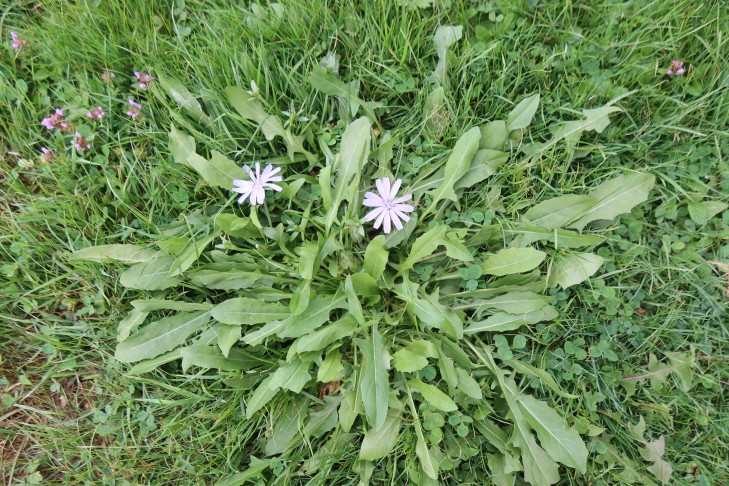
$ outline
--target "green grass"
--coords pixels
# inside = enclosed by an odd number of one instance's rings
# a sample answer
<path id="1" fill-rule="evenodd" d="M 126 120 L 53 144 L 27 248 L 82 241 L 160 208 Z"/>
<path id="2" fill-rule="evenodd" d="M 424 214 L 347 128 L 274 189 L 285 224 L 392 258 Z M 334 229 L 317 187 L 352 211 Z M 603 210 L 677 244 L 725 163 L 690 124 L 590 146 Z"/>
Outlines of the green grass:
<path id="1" fill-rule="evenodd" d="M 0 469 L 5 482 L 110 483 L 208 483 L 248 466 L 250 455 L 262 457 L 266 434 L 277 420 L 274 413 L 247 422 L 241 408 L 245 393 L 227 386 L 212 372 L 188 375 L 175 368 L 133 378 L 112 358 L 117 324 L 138 293 L 117 286 L 115 268 L 67 261 L 65 253 L 95 244 L 148 241 L 158 227 L 182 213 L 221 202 L 220 196 L 170 160 L 166 137 L 173 122 L 195 132 L 205 145 L 241 162 L 280 154 L 282 148 L 249 129 L 232 128 L 223 88 L 256 81 L 272 112 L 296 108 L 322 125 L 337 123 L 337 104 L 309 87 L 308 73 L 330 49 L 341 55 L 340 74 L 345 81 L 359 79 L 361 98 L 385 103 L 379 119 L 384 130 L 397 134 L 403 142 L 394 154 L 393 171 L 411 172 L 419 160 L 439 159 L 468 127 L 506 116 L 515 102 L 539 90 L 543 97 L 531 136 L 545 141 L 549 125 L 622 96 L 618 104 L 624 110 L 603 133 L 583 135 L 583 152 L 574 157 L 559 146 L 533 164 L 512 157 L 499 177 L 503 187 L 501 215 L 512 218 L 521 209 L 512 202 L 583 191 L 623 169 L 649 171 L 658 179 L 649 201 L 619 220 L 612 238 L 598 252 L 607 262 L 590 284 L 555 294 L 562 315 L 557 324 L 522 330 L 538 347 L 512 350 L 520 359 L 549 370 L 562 388 L 580 398 L 559 400 L 558 408 L 606 428 L 612 448 L 651 478 L 628 427 L 644 417 L 651 440 L 664 434 L 674 480 L 682 484 L 723 484 L 729 481 L 727 454 L 729 431 L 729 326 L 726 285 L 708 261 L 729 262 L 729 210 L 698 226 L 689 217 L 687 203 L 694 199 L 729 203 L 729 53 L 727 12 L 720 1 L 537 2 L 536 8 L 495 6 L 506 18 L 495 24 L 471 2 L 452 1 L 453 6 L 411 11 L 386 0 L 359 2 L 283 2 L 285 18 L 257 17 L 234 1 L 164 2 L 108 0 L 97 2 L 16 2 L 1 10 L 0 89 Z M 282 457 L 264 484 L 357 484 L 357 444 L 346 441 L 326 449 L 318 472 L 301 475 L 302 466 L 317 449 L 305 443 Z M 435 143 L 423 135 L 422 106 L 431 87 L 427 77 L 437 63 L 431 37 L 440 24 L 463 24 L 465 37 L 452 48 L 447 95 L 453 114 Z M 71 154 L 43 164 L 37 155 L 41 144 L 62 153 L 64 140 L 38 123 L 56 107 L 62 107 L 81 125 L 88 106 L 100 104 L 111 114 L 96 132 L 95 151 L 85 159 Z M 215 133 L 172 115 L 164 97 L 129 89 L 134 69 L 175 77 L 195 93 L 202 93 Z M 695 385 L 685 393 L 673 374 L 664 384 L 641 381 L 631 393 L 622 378 L 646 373 L 650 353 L 666 362 L 665 351 L 696 352 Z M 587 474 L 564 478 L 564 484 L 620 484 L 622 468 L 593 440 Z M 403 439 L 390 457 L 375 466 L 371 483 L 404 484 L 414 461 L 413 445 Z M 457 473 L 463 483 L 480 484 L 486 469 L 484 458 Z M 144 100 L 145 119 L 130 124 L 123 115 L 129 96 Z M 674 57 L 692 64 L 687 76 L 672 78 L 661 75 Z M 469 192 L 465 209 L 483 208 L 488 186 Z M 9 46 L 10 29 L 29 41 L 29 50 L 16 55 Z M 107 87 L 99 79 L 103 68 L 117 72 L 117 79 Z M 270 410 L 283 410 L 292 399 L 280 395 Z M 571 352 L 575 343 L 586 351 L 584 358 Z"/>

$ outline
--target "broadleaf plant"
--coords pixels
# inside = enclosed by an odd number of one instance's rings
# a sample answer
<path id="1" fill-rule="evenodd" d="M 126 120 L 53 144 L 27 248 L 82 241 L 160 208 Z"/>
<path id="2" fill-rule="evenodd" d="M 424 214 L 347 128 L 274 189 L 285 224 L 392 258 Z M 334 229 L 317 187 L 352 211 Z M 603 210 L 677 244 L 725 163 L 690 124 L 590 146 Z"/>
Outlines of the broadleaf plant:
<path id="1" fill-rule="evenodd" d="M 512 482 L 517 474 L 533 486 L 556 483 L 562 466 L 585 472 L 588 450 L 576 427 L 548 397 L 534 397 L 523 391 L 522 378 L 539 379 L 563 401 L 575 397 L 561 391 L 548 372 L 494 353 L 490 341 L 499 334 L 560 318 L 549 289 L 578 285 L 600 271 L 604 259 L 592 251 L 603 242 L 605 224 L 644 201 L 655 180 L 650 174 L 620 174 L 578 194 L 564 194 L 542 202 L 518 204 L 520 215 L 483 224 L 454 222 L 443 215 L 460 206 L 468 189 L 497 179 L 499 167 L 519 155 L 509 142 L 510 132 L 526 130 L 539 107 L 538 94 L 519 102 L 508 118 L 469 128 L 457 139 L 448 158 L 434 160 L 414 177 L 403 175 L 402 193 L 413 194 L 415 211 L 402 229 L 383 236 L 364 222 L 363 194 L 374 186 L 374 179 L 392 175 L 391 157 L 380 157 L 390 138 L 377 136 L 371 106 L 333 76 L 318 69 L 311 82 L 324 95 L 346 98 L 353 116 L 362 105 L 367 116 L 353 120 L 343 129 L 335 155 L 323 140 L 287 127 L 257 98 L 237 86 L 225 90 L 240 118 L 234 122 L 256 128 L 269 143 L 279 139 L 286 154 L 281 191 L 267 193 L 264 205 L 237 204 L 232 180 L 247 178 L 242 164 L 217 151 L 198 152 L 196 138 L 170 126 L 169 149 L 174 161 L 187 167 L 219 200 L 219 204 L 162 228 L 151 245 L 103 245 L 74 252 L 75 259 L 129 266 L 118 280 L 140 297 L 119 324 L 116 359 L 134 365 L 128 373 L 142 374 L 181 359 L 183 368 L 215 369 L 235 379 L 243 392 L 246 418 L 265 413 L 277 417 L 265 448 L 266 455 L 278 455 L 300 440 L 325 440 L 337 430 L 359 437 L 361 462 L 380 461 L 399 446 L 418 463 L 408 474 L 419 484 L 438 479 L 441 469 L 471 456 L 448 455 L 457 436 L 438 437 L 431 433 L 433 417 L 468 417 L 457 432 L 471 450 L 482 451 L 495 478 Z M 563 138 L 572 148 L 583 130 L 604 130 L 615 107 L 609 106 L 585 111 L 585 119 L 559 126 L 552 141 L 529 152 L 531 158 Z M 293 406 L 279 407 L 283 396 L 297 397 Z M 488 198 L 499 199 L 498 184 L 492 184 Z M 451 39 L 438 49 L 442 61 L 444 56 Z"/>

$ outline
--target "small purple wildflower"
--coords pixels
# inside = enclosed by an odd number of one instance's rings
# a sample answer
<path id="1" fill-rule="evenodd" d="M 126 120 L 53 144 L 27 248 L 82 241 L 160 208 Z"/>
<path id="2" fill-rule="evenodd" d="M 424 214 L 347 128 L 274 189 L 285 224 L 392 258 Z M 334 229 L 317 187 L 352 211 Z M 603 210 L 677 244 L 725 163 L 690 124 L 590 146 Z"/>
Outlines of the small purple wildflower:
<path id="1" fill-rule="evenodd" d="M 375 180 L 378 195 L 372 192 L 365 192 L 364 206 L 374 208 L 363 219 L 364 222 L 375 220 L 374 228 L 378 229 L 383 226 L 384 233 L 390 234 L 393 224 L 396 230 L 401 230 L 403 226 L 401 221 L 408 222 L 410 218 L 407 213 L 413 212 L 414 208 L 411 204 L 402 204 L 412 199 L 412 194 L 408 193 L 401 197 L 396 197 L 402 183 L 402 179 L 397 179 L 393 182 L 387 177 L 383 177 Z"/>
<path id="2" fill-rule="evenodd" d="M 60 109 L 56 108 L 54 113 L 50 116 L 42 120 L 41 124 L 49 130 L 59 129 L 64 130 L 68 129 L 69 125 L 64 121 L 64 112 Z"/>
<path id="3" fill-rule="evenodd" d="M 78 152 L 84 152 L 87 150 L 91 149 L 91 143 L 86 141 L 85 137 L 83 137 L 79 132 L 75 132 L 75 141 L 74 146 Z"/>
<path id="4" fill-rule="evenodd" d="M 149 73 L 145 73 L 137 71 L 133 72 L 138 79 L 139 81 L 139 87 L 142 89 L 146 89 L 148 85 L 148 83 L 156 79 L 156 78 L 152 77 Z"/>
<path id="5" fill-rule="evenodd" d="M 113 78 L 116 78 L 116 74 L 112 72 L 106 70 L 102 73 L 101 77 L 104 83 L 108 84 Z"/>
<path id="6" fill-rule="evenodd" d="M 12 39 L 12 48 L 18 52 L 24 49 L 27 45 L 27 41 L 19 38 L 16 32 L 12 31 L 11 30 L 10 35 Z"/>
<path id="7" fill-rule="evenodd" d="M 677 75 L 679 76 L 685 73 L 684 62 L 680 60 L 672 60 L 671 64 L 669 68 L 666 72 L 667 75 Z"/>
<path id="8" fill-rule="evenodd" d="M 141 104 L 136 102 L 132 99 L 129 99 L 129 103 L 131 107 L 127 112 L 126 114 L 131 117 L 131 118 L 136 120 L 140 114 L 140 110 L 142 109 L 142 105 Z"/>
<path id="9" fill-rule="evenodd" d="M 49 162 L 53 160 L 55 156 L 49 149 L 45 147 L 41 147 L 40 149 L 43 154 L 42 158 L 45 162 Z"/>
<path id="10" fill-rule="evenodd" d="M 105 116 L 105 112 L 103 110 L 101 106 L 98 106 L 87 112 L 86 115 L 89 119 L 95 120 L 100 120 Z"/>

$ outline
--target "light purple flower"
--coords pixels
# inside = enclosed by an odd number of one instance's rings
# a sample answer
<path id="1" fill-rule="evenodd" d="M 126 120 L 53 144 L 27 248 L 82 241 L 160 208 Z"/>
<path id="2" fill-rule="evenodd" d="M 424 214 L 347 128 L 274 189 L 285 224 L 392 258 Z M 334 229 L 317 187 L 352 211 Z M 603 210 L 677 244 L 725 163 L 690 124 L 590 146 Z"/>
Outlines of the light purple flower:
<path id="1" fill-rule="evenodd" d="M 64 112 L 60 109 L 56 108 L 54 113 L 50 116 L 42 120 L 41 124 L 49 130 L 59 129 L 64 130 L 69 128 L 69 124 L 64 121 Z"/>
<path id="2" fill-rule="evenodd" d="M 282 177 L 276 174 L 280 173 L 281 168 L 268 164 L 261 174 L 259 162 L 255 162 L 255 174 L 248 165 L 244 165 L 243 168 L 251 179 L 249 180 L 233 180 L 234 188 L 233 186 L 232 191 L 242 194 L 237 203 L 242 203 L 248 198 L 251 205 L 259 205 L 263 203 L 266 189 L 271 189 L 279 192 L 283 189 L 280 186 L 272 183 L 282 181 Z"/>
<path id="3" fill-rule="evenodd" d="M 106 70 L 102 73 L 101 77 L 103 81 L 103 82 L 108 84 L 112 79 L 116 77 L 115 73 Z"/>
<path id="4" fill-rule="evenodd" d="M 41 147 L 40 149 L 43 154 L 43 159 L 45 162 L 49 162 L 53 160 L 55 156 L 49 149 L 45 147 Z"/>
<path id="5" fill-rule="evenodd" d="M 84 152 L 92 147 L 91 143 L 86 141 L 85 137 L 83 137 L 79 132 L 75 132 L 75 142 L 74 146 L 78 152 Z"/>
<path id="6" fill-rule="evenodd" d="M 19 38 L 16 32 L 12 31 L 11 30 L 10 35 L 12 39 L 12 48 L 18 52 L 24 49 L 27 45 L 27 41 Z"/>
<path id="7" fill-rule="evenodd" d="M 375 220 L 374 228 L 378 229 L 383 226 L 384 233 L 390 234 L 393 224 L 397 230 L 401 230 L 403 226 L 401 220 L 407 222 L 411 218 L 405 213 L 410 213 L 414 211 L 414 206 L 407 204 L 402 204 L 412 198 L 412 194 L 406 194 L 400 198 L 396 197 L 402 183 L 402 179 L 396 179 L 393 184 L 389 178 L 385 177 L 374 180 L 379 194 L 368 192 L 365 195 L 364 206 L 375 208 L 366 215 L 363 220 L 365 222 Z"/>
<path id="8" fill-rule="evenodd" d="M 141 104 L 136 102 L 132 99 L 129 99 L 129 103 L 131 107 L 127 112 L 126 114 L 131 117 L 131 118 L 136 120 L 140 114 L 140 110 L 142 109 L 142 105 Z"/>
<path id="9" fill-rule="evenodd" d="M 98 106 L 87 112 L 86 115 L 89 119 L 95 120 L 100 120 L 105 116 L 105 112 L 103 110 L 101 106 Z"/>
<path id="10" fill-rule="evenodd" d="M 672 60 L 671 65 L 665 74 L 670 75 L 682 75 L 685 71 L 684 66 L 684 62 L 680 60 Z"/>
<path id="11" fill-rule="evenodd" d="M 140 72 L 138 71 L 133 72 L 138 79 L 139 81 L 139 87 L 142 89 L 146 89 L 148 85 L 148 83 L 156 79 L 156 78 L 152 77 L 149 73 Z"/>

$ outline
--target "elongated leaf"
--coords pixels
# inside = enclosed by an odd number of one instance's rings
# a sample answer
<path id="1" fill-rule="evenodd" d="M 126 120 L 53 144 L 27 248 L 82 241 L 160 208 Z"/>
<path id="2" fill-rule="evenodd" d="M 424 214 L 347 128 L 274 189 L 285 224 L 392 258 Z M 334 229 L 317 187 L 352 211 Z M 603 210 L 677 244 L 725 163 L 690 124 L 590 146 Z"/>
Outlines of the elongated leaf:
<path id="1" fill-rule="evenodd" d="M 393 289 L 400 299 L 409 304 L 420 322 L 439 329 L 444 322 L 444 317 L 433 304 L 419 296 L 418 291 L 419 285 L 412 282 L 408 279 L 404 278 L 402 283 L 394 285 Z"/>
<path id="2" fill-rule="evenodd" d="M 529 209 L 523 216 L 531 223 L 536 226 L 548 229 L 553 229 L 560 228 L 577 218 L 581 217 L 584 213 L 595 205 L 597 201 L 591 197 L 578 195 L 566 195 L 546 200 Z"/>
<path id="3" fill-rule="evenodd" d="M 409 381 L 410 386 L 421 394 L 424 400 L 432 406 L 439 410 L 450 412 L 456 411 L 458 408 L 454 401 L 443 392 L 434 386 L 423 382 L 418 378 L 415 378 Z"/>
<path id="4" fill-rule="evenodd" d="M 258 359 L 240 350 L 230 350 L 227 357 L 223 356 L 218 346 L 196 345 L 181 348 L 182 360 L 182 368 L 184 372 L 191 366 L 231 371 L 247 370 L 265 363 Z"/>
<path id="5" fill-rule="evenodd" d="M 412 268 L 415 263 L 424 258 L 431 255 L 443 243 L 447 229 L 446 225 L 440 225 L 431 229 L 415 240 L 408 256 L 399 266 L 399 274 L 403 274 Z"/>
<path id="6" fill-rule="evenodd" d="M 170 276 L 170 271 L 175 261 L 175 257 L 162 257 L 143 263 L 139 263 L 134 265 L 121 274 L 119 281 L 121 285 L 130 288 L 142 290 L 161 290 L 178 285 L 179 280 Z"/>
<path id="7" fill-rule="evenodd" d="M 555 248 L 578 248 L 598 245 L 604 241 L 604 236 L 581 234 L 573 231 L 560 229 L 552 230 L 543 229 L 529 224 L 525 224 L 523 229 L 519 229 L 509 230 L 508 233 L 519 235 L 522 237 L 521 245 L 527 246 L 537 241 L 548 241 L 554 244 Z"/>
<path id="8" fill-rule="evenodd" d="M 142 311 L 136 308 L 131 310 L 124 319 L 120 321 L 118 328 L 117 340 L 121 342 L 127 339 L 132 331 L 144 322 L 148 315 L 148 311 Z"/>
<path id="9" fill-rule="evenodd" d="M 405 373 L 412 373 L 421 369 L 428 365 L 428 361 L 427 357 L 421 355 L 407 348 L 403 348 L 394 353 L 392 363 L 396 370 Z"/>
<path id="10" fill-rule="evenodd" d="M 212 151 L 212 156 L 209 161 L 199 156 L 192 156 L 188 158 L 189 165 L 197 171 L 200 175 L 209 185 L 229 191 L 233 188 L 233 179 L 250 180 L 243 168 L 222 154 L 216 151 Z"/>
<path id="11" fill-rule="evenodd" d="M 341 378 L 341 375 L 344 368 L 341 361 L 341 354 L 338 348 L 329 352 L 320 366 L 317 375 L 317 381 L 324 383 L 328 383 Z"/>
<path id="12" fill-rule="evenodd" d="M 367 102 L 357 97 L 357 91 L 358 82 L 353 82 L 347 85 L 339 79 L 335 74 L 330 72 L 325 68 L 321 66 L 315 66 L 310 75 L 309 80 L 313 88 L 327 95 L 336 97 L 344 101 L 349 107 L 350 114 L 354 117 L 360 106 L 371 121 L 377 122 L 377 118 L 373 110 L 381 105 L 379 103 Z"/>
<path id="13" fill-rule="evenodd" d="M 280 454 L 284 452 L 294 445 L 300 442 L 302 438 L 300 431 L 302 427 L 302 421 L 308 408 L 309 399 L 301 396 L 301 399 L 289 404 L 289 406 L 283 410 L 281 414 L 275 418 L 273 429 L 273 433 L 266 443 L 265 450 L 266 455 L 273 455 Z"/>
<path id="14" fill-rule="evenodd" d="M 509 131 L 525 128 L 529 126 L 535 113 L 538 108 L 540 100 L 540 95 L 538 93 L 530 97 L 524 99 L 514 107 L 514 108 L 509 114 L 506 124 Z"/>
<path id="15" fill-rule="evenodd" d="M 535 399 L 528 395 L 520 395 L 517 400 L 526 420 L 535 431 L 542 446 L 553 460 L 574 468 L 585 474 L 588 451 L 578 432 L 573 428 L 569 428 L 564 419 L 560 416 L 544 402 Z"/>
<path id="16" fill-rule="evenodd" d="M 137 363 L 128 370 L 127 374 L 131 376 L 136 376 L 150 372 L 167 363 L 178 360 L 182 357 L 181 348 L 171 351 L 152 358 L 143 360 Z"/>
<path id="17" fill-rule="evenodd" d="M 491 275 L 500 276 L 526 272 L 532 270 L 540 265 L 546 256 L 545 253 L 532 248 L 508 248 L 500 251 L 492 255 L 481 265 L 483 273 Z"/>
<path id="18" fill-rule="evenodd" d="M 130 264 L 141 263 L 146 263 L 151 261 L 162 255 L 158 250 L 129 244 L 112 244 L 89 247 L 75 251 L 69 256 L 73 259 L 91 261 L 102 263 L 113 261 Z"/>
<path id="19" fill-rule="evenodd" d="M 228 290 L 234 290 L 248 288 L 252 286 L 257 282 L 264 279 L 277 281 L 278 279 L 269 274 L 248 270 L 247 266 L 240 269 L 236 269 L 236 265 L 228 263 L 226 264 L 216 264 L 208 265 L 199 270 L 188 273 L 188 277 L 192 283 L 211 289 Z M 290 293 L 285 295 L 290 298 Z"/>
<path id="20" fill-rule="evenodd" d="M 249 467 L 243 471 L 226 477 L 221 479 L 215 483 L 215 486 L 243 486 L 249 479 L 254 479 L 260 476 L 262 472 L 269 468 L 271 466 L 273 459 L 263 460 L 258 459 L 254 456 L 250 456 L 251 459 Z"/>
<path id="21" fill-rule="evenodd" d="M 273 399 L 278 392 L 279 388 L 270 386 L 273 378 L 273 374 L 263 380 L 249 398 L 246 404 L 246 418 L 250 420 L 256 412 L 257 412 Z"/>
<path id="22" fill-rule="evenodd" d="M 438 27 L 435 33 L 433 40 L 438 56 L 438 62 L 433 73 L 434 78 L 441 84 L 446 84 L 447 62 L 447 51 L 449 47 L 462 38 L 462 26 L 458 25 L 452 26 L 447 25 Z"/>
<path id="23" fill-rule="evenodd" d="M 214 307 L 213 304 L 205 303 L 195 303 L 171 300 L 153 299 L 145 299 L 143 300 L 135 300 L 131 302 L 132 305 L 136 310 L 147 313 L 162 310 L 188 311 L 209 311 Z"/>
<path id="24" fill-rule="evenodd" d="M 438 202 L 443 199 L 447 199 L 453 201 L 457 201 L 457 194 L 455 193 L 454 186 L 459 179 L 464 176 L 469 169 L 472 161 L 478 149 L 481 134 L 479 127 L 474 127 L 464 134 L 456 143 L 446 163 L 444 171 L 444 179 L 441 185 L 431 191 L 432 198 L 432 202 L 426 213 L 429 213 L 434 211 Z"/>
<path id="25" fill-rule="evenodd" d="M 348 275 L 345 280 L 345 292 L 348 310 L 360 325 L 365 326 L 365 319 L 361 303 L 354 287 L 351 275 Z"/>
<path id="26" fill-rule="evenodd" d="M 213 318 L 222 323 L 235 325 L 264 323 L 287 318 L 290 314 L 288 307 L 278 303 L 264 302 L 254 299 L 242 297 L 244 298 L 237 298 L 229 299 L 216 306 L 211 312 Z"/>
<path id="27" fill-rule="evenodd" d="M 524 325 L 529 325 L 544 321 L 555 319 L 559 314 L 552 306 L 546 306 L 541 309 L 521 315 L 510 314 L 502 312 L 497 313 L 491 316 L 484 321 L 472 322 L 470 326 L 464 330 L 464 334 L 471 334 L 479 332 L 503 332 L 517 329 Z"/>
<path id="28" fill-rule="evenodd" d="M 549 279 L 549 285 L 554 286 L 559 285 L 564 289 L 583 282 L 587 280 L 590 276 L 594 275 L 604 262 L 603 258 L 595 254 L 589 253 L 579 253 L 570 255 L 560 259 L 553 265 Z"/>
<path id="29" fill-rule="evenodd" d="M 315 330 L 329 320 L 329 315 L 333 309 L 346 307 L 346 300 L 343 291 L 335 296 L 319 297 L 312 301 L 305 312 L 297 316 L 291 316 L 281 321 L 281 325 L 277 331 L 277 335 L 282 338 L 294 338 L 303 336 Z"/>
<path id="30" fill-rule="evenodd" d="M 380 429 L 371 429 L 366 432 L 360 450 L 359 459 L 364 460 L 375 461 L 387 456 L 394 448 L 397 442 L 400 430 L 403 421 L 397 416 L 389 415 Z"/>
<path id="31" fill-rule="evenodd" d="M 510 292 L 503 295 L 487 300 L 482 300 L 475 303 L 479 308 L 493 308 L 511 314 L 522 314 L 540 310 L 553 300 L 553 297 L 540 295 L 532 292 Z"/>
<path id="32" fill-rule="evenodd" d="M 253 224 L 249 218 L 242 218 L 232 214 L 223 213 L 216 216 L 215 221 L 216 226 L 225 233 L 236 238 L 256 238 L 261 236 L 261 231 Z"/>
<path id="33" fill-rule="evenodd" d="M 497 174 L 501 166 L 507 161 L 509 156 L 506 152 L 487 149 L 479 149 L 475 154 L 469 169 L 454 185 L 454 190 L 459 190 L 469 188 Z"/>
<path id="34" fill-rule="evenodd" d="M 210 321 L 210 313 L 205 311 L 191 313 L 182 313 L 172 316 L 163 318 L 147 325 L 143 329 L 117 345 L 115 358 L 121 362 L 128 363 L 154 357 L 171 350 L 184 343 L 190 335 L 204 327 Z"/>
<path id="35" fill-rule="evenodd" d="M 220 233 L 216 231 L 208 236 L 195 240 L 191 240 L 183 250 L 177 257 L 170 270 L 170 276 L 174 277 L 180 275 L 193 265 L 212 241 L 219 237 Z"/>
<path id="36" fill-rule="evenodd" d="M 589 223 L 599 220 L 611 220 L 621 214 L 629 212 L 632 208 L 646 200 L 655 182 L 655 176 L 643 173 L 636 173 L 632 174 L 621 175 L 600 185 L 587 195 L 597 202 L 578 219 L 568 227 L 581 230 Z"/>
<path id="37" fill-rule="evenodd" d="M 413 424 L 417 439 L 416 440 L 416 454 L 425 473 L 431 479 L 436 480 L 438 476 L 438 464 L 432 456 L 427 446 L 420 421 L 420 419 L 415 406 L 410 389 L 407 389 L 409 406 L 414 420 Z"/>
<path id="38" fill-rule="evenodd" d="M 160 75 L 157 79 L 163 88 L 178 105 L 202 124 L 210 124 L 209 118 L 203 111 L 202 106 L 192 93 L 181 83 L 171 77 Z"/>
<path id="39" fill-rule="evenodd" d="M 342 400 L 342 397 L 326 396 L 324 398 L 325 404 L 321 409 L 314 411 L 310 414 L 309 419 L 304 429 L 304 434 L 308 437 L 319 437 L 335 427 L 338 423 L 338 407 Z"/>
<path id="40" fill-rule="evenodd" d="M 259 125 L 266 139 L 270 141 L 277 136 L 287 137 L 282 124 L 278 118 L 267 113 L 260 101 L 254 98 L 243 89 L 239 87 L 228 87 L 225 91 L 231 104 L 242 117 Z"/>
<path id="41" fill-rule="evenodd" d="M 502 120 L 496 120 L 488 123 L 480 128 L 481 134 L 481 138 L 479 144 L 479 149 L 488 149 L 496 151 L 502 151 L 508 138 L 509 132 L 506 126 L 506 122 Z"/>
<path id="42" fill-rule="evenodd" d="M 364 269 L 373 279 L 378 280 L 384 272 L 388 261 L 388 251 L 384 244 L 385 238 L 383 235 L 379 235 L 371 240 L 365 251 L 364 260 Z"/>
<path id="43" fill-rule="evenodd" d="M 222 324 L 217 327 L 218 331 L 218 345 L 224 357 L 228 357 L 230 350 L 241 338 L 241 326 L 237 325 L 228 325 Z"/>
<path id="44" fill-rule="evenodd" d="M 335 322 L 312 333 L 299 338 L 296 342 L 295 349 L 297 353 L 302 353 L 316 351 L 327 348 L 328 346 L 345 337 L 352 335 L 357 327 L 357 322 L 351 315 L 347 315 Z"/>
<path id="45" fill-rule="evenodd" d="M 349 124 L 342 135 L 340 151 L 335 160 L 334 169 L 336 173 L 336 179 L 331 206 L 325 217 L 325 225 L 328 231 L 337 218 L 338 209 L 341 203 L 348 198 L 346 192 L 353 179 L 358 180 L 364 163 L 367 159 L 370 150 L 371 126 L 369 119 L 362 117 Z"/>
<path id="46" fill-rule="evenodd" d="M 378 430 L 383 426 L 387 416 L 389 395 L 389 379 L 384 360 L 384 345 L 382 337 L 374 326 L 368 339 L 355 339 L 356 343 L 363 355 L 364 359 L 361 383 L 360 382 L 362 401 L 368 422 L 373 429 Z"/>
<path id="47" fill-rule="evenodd" d="M 270 383 L 270 387 L 275 388 L 281 388 L 290 390 L 296 393 L 300 393 L 305 385 L 311 378 L 309 371 L 311 364 L 310 360 L 299 359 L 295 362 L 289 363 L 282 366 L 272 375 L 272 379 Z"/>
<path id="48" fill-rule="evenodd" d="M 466 371 L 461 368 L 456 368 L 458 379 L 458 383 L 457 387 L 462 391 L 468 396 L 474 399 L 479 400 L 483 398 L 481 387 L 475 379 L 469 375 Z"/>
<path id="49" fill-rule="evenodd" d="M 173 125 L 168 136 L 169 140 L 169 149 L 175 162 L 184 166 L 191 167 L 187 159 L 193 154 L 196 154 L 196 146 L 194 137 L 188 135 L 180 131 Z"/>

